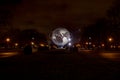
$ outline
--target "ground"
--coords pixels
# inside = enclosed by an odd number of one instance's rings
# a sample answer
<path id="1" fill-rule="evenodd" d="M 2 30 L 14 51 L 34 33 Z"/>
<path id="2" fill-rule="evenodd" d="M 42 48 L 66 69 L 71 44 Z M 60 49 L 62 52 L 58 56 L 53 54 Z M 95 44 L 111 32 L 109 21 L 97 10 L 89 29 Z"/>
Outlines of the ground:
<path id="1" fill-rule="evenodd" d="M 118 59 L 116 60 L 109 59 L 101 56 L 95 55 L 91 55 L 93 54 L 97 54 L 97 52 L 88 52 L 90 51 L 84 52 L 76 52 L 58 51 L 42 51 L 44 52 L 39 52 L 28 55 L 20 54 L 22 55 L 15 55 L 11 57 L 1 58 L 0 61 L 0 71 L 2 74 L 0 76 L 2 79 L 3 75 L 5 76 L 4 79 L 9 77 L 6 76 L 9 76 L 10 76 L 9 78 L 13 78 L 17 77 L 16 79 L 20 78 L 23 79 L 33 79 L 33 80 L 37 79 L 44 80 L 48 79 L 53 80 L 89 80 L 87 79 L 93 80 L 91 79 L 100 80 L 115 80 L 120 77 L 119 73 L 120 71 L 119 67 L 120 67 L 119 63 L 120 63 Z"/>

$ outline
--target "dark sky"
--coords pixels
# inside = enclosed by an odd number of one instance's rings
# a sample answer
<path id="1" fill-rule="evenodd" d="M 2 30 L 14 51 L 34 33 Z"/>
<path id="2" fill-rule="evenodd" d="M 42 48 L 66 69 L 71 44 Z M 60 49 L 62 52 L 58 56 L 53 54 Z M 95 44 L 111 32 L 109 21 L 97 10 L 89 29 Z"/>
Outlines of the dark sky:
<path id="1" fill-rule="evenodd" d="M 12 25 L 13 27 L 17 27 L 23 29 L 34 28 L 39 30 L 40 31 L 45 33 L 50 31 L 52 28 L 57 27 L 67 26 L 68 27 L 81 27 L 85 24 L 89 24 L 93 23 L 96 19 L 103 17 L 106 15 L 106 12 L 112 4 L 113 2 L 113 0 L 22 0 L 24 1 L 18 0 L 20 1 L 13 4 L 12 2 L 7 4 L 12 4 L 12 6 L 6 5 L 8 6 L 7 9 L 9 9 L 11 11 L 10 13 L 12 17 L 11 16 L 9 21 L 8 19 L 9 25 L 7 26 Z"/>

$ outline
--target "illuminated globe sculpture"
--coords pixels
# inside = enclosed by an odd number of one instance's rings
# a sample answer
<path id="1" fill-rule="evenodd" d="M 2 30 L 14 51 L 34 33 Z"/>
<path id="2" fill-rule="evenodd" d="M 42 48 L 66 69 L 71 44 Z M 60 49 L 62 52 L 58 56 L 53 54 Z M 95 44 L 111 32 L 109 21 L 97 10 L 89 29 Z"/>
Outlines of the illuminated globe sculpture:
<path id="1" fill-rule="evenodd" d="M 62 47 L 70 42 L 71 38 L 70 33 L 66 28 L 58 28 L 54 30 L 53 29 L 52 35 L 52 39 L 53 43 L 57 45 L 58 47 Z"/>

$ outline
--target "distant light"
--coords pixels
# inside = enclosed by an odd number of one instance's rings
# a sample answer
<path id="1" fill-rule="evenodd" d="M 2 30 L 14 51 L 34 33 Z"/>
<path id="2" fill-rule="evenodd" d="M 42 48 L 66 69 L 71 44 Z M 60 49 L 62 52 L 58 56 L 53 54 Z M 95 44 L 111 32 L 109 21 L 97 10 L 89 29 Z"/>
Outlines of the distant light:
<path id="1" fill-rule="evenodd" d="M 42 47 L 46 46 L 44 44 L 40 44 L 41 48 Z"/>
<path id="2" fill-rule="evenodd" d="M 31 42 L 31 45 L 34 45 L 34 42 Z"/>
<path id="3" fill-rule="evenodd" d="M 93 43 L 90 42 L 87 44 L 91 45 Z"/>
<path id="4" fill-rule="evenodd" d="M 109 46 L 112 48 L 113 48 L 113 45 Z"/>
<path id="5" fill-rule="evenodd" d="M 88 38 L 91 39 L 91 37 Z"/>
<path id="6" fill-rule="evenodd" d="M 111 42 L 114 40 L 111 38 L 108 39 L 110 43 Z"/>
<path id="7" fill-rule="evenodd" d="M 15 46 L 18 46 L 18 43 L 15 43 Z"/>
<path id="8" fill-rule="evenodd" d="M 6 42 L 10 42 L 10 38 L 6 38 Z"/>
<path id="9" fill-rule="evenodd" d="M 95 45 L 92 46 L 95 47 Z"/>
<path id="10" fill-rule="evenodd" d="M 100 46 L 104 47 L 106 45 L 103 44 Z"/>
<path id="11" fill-rule="evenodd" d="M 73 44 L 69 43 L 67 44 L 70 46 Z"/>
<path id="12" fill-rule="evenodd" d="M 76 44 L 76 47 L 80 47 L 80 44 Z"/>
<path id="13" fill-rule="evenodd" d="M 88 45 L 88 42 L 84 43 L 87 45 Z"/>
<path id="14" fill-rule="evenodd" d="M 69 38 L 68 41 L 71 41 L 71 38 Z"/>
<path id="15" fill-rule="evenodd" d="M 116 46 L 114 45 L 109 46 L 112 48 L 116 48 Z"/>

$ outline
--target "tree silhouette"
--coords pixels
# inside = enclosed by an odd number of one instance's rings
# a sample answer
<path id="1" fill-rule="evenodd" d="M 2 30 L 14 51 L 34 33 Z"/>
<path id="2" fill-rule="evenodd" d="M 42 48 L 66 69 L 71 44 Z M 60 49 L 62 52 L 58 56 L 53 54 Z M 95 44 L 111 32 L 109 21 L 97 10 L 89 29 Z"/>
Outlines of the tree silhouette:
<path id="1" fill-rule="evenodd" d="M 117 44 L 118 42 L 119 44 L 120 38 L 120 34 L 119 36 L 120 32 L 120 1 L 118 0 L 116 0 L 111 8 L 108 10 L 106 20 L 107 18 L 107 27 L 108 31 L 107 29 L 108 35 L 109 35 L 113 36 Z"/>
<path id="2" fill-rule="evenodd" d="M 21 31 L 19 35 L 19 42 L 24 45 L 25 44 L 27 44 L 31 42 L 32 41 L 36 42 L 38 44 L 41 42 L 46 43 L 47 41 L 46 36 L 43 34 L 34 29 L 27 29 L 22 31 Z"/>

